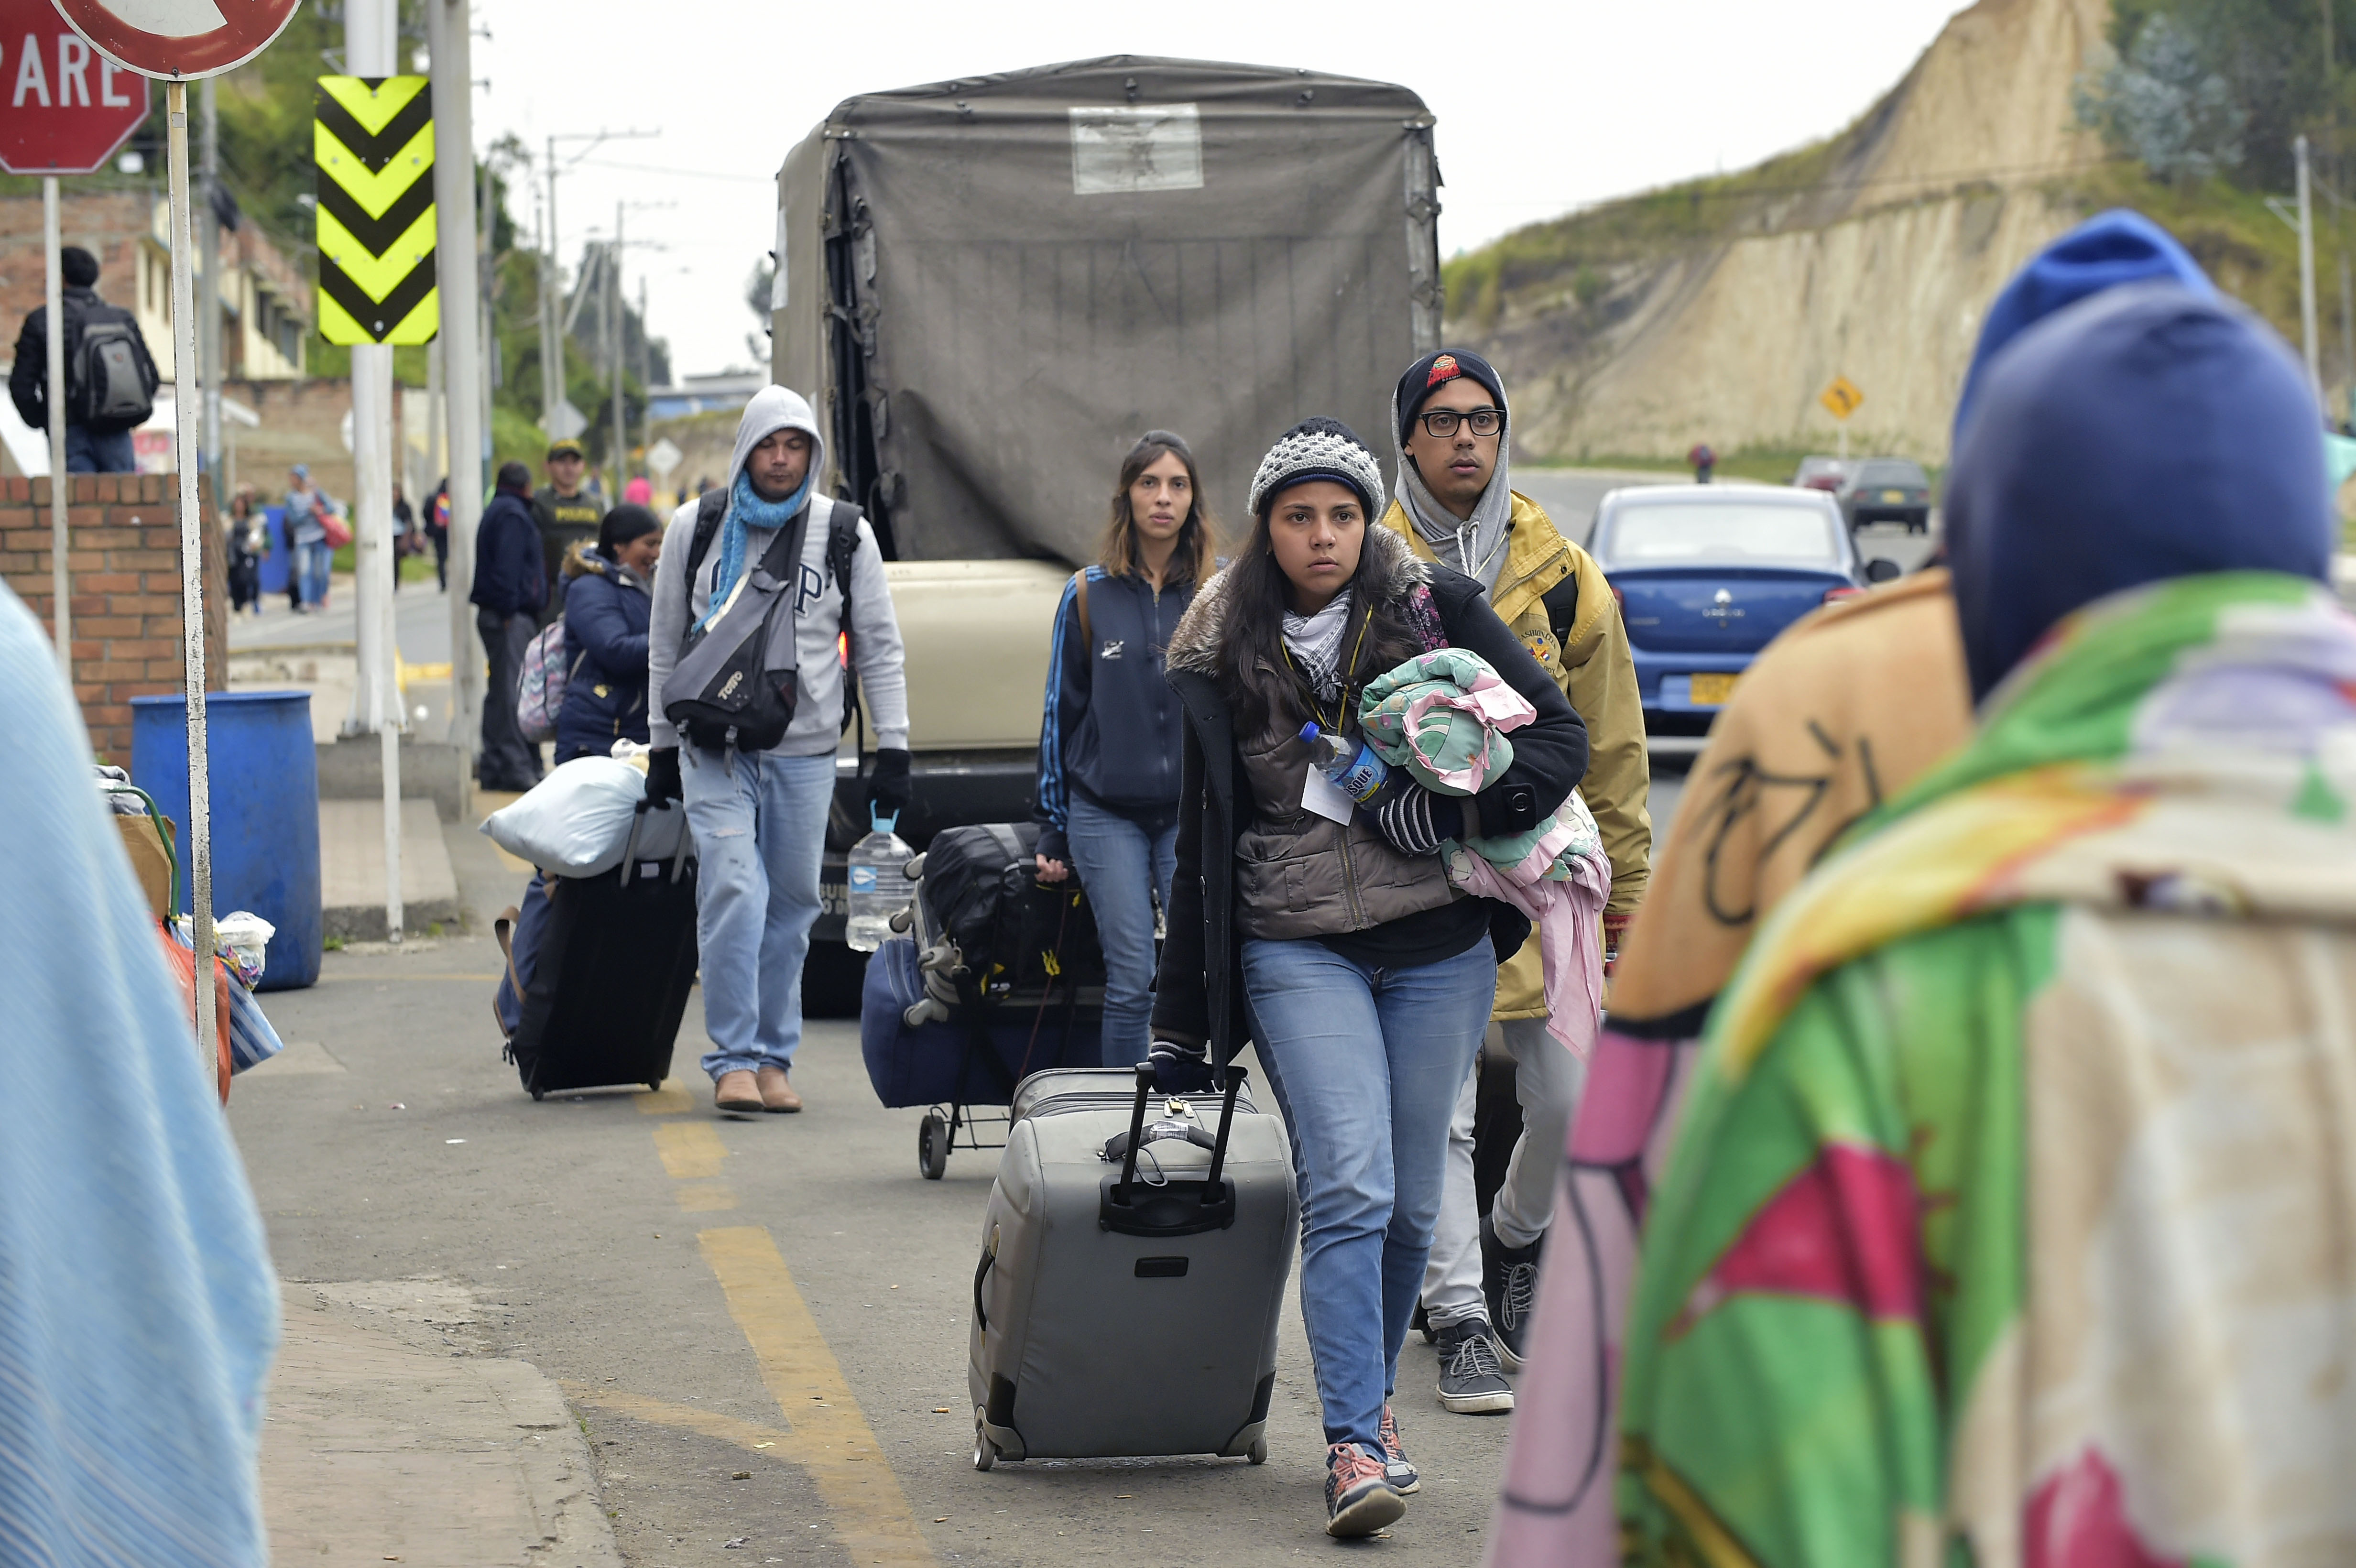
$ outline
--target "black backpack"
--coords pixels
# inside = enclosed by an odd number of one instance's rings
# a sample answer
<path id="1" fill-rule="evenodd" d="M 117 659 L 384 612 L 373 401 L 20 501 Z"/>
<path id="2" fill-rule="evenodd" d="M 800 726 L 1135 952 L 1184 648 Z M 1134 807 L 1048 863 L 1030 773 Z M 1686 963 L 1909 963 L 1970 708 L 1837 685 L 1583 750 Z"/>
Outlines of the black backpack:
<path id="1" fill-rule="evenodd" d="M 856 646 L 852 630 L 852 564 L 857 544 L 857 529 L 864 512 L 855 504 L 837 496 L 832 502 L 826 557 L 828 573 L 841 589 L 841 622 L 844 664 L 844 708 L 841 727 L 847 732 L 858 709 Z M 718 486 L 701 495 L 688 552 L 686 579 L 688 603 L 692 605 L 692 585 L 717 532 L 725 510 L 730 486 Z M 801 547 L 795 545 L 797 563 Z"/>
<path id="2" fill-rule="evenodd" d="M 69 421 L 105 431 L 130 429 L 145 421 L 154 412 L 153 396 L 160 379 L 147 353 L 133 312 L 101 303 L 68 318 L 67 407 Z"/>

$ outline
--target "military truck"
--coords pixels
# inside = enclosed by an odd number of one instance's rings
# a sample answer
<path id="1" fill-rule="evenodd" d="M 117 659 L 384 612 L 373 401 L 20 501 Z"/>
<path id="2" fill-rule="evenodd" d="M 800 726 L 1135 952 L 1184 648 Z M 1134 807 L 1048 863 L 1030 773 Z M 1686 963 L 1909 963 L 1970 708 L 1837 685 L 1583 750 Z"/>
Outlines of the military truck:
<path id="1" fill-rule="evenodd" d="M 1340 416 L 1380 449 L 1389 387 L 1404 363 L 1438 344 L 1441 306 L 1432 115 L 1407 88 L 1299 69 L 1119 56 L 847 98 L 788 153 L 778 176 L 771 372 L 808 394 L 830 430 L 830 491 L 863 506 L 884 552 L 907 650 L 915 795 L 900 831 L 919 846 L 950 825 L 1026 818 L 1031 808 L 1052 614 L 1070 571 L 1094 558 L 1121 457 L 1147 428 L 1181 432 L 1203 464 L 1205 496 L 1235 538 L 1250 472 L 1276 433 L 1312 413 Z M 842 944 L 843 853 L 859 834 L 861 735 L 847 735 L 805 1002 L 815 1012 L 855 1010 L 860 963 Z"/>

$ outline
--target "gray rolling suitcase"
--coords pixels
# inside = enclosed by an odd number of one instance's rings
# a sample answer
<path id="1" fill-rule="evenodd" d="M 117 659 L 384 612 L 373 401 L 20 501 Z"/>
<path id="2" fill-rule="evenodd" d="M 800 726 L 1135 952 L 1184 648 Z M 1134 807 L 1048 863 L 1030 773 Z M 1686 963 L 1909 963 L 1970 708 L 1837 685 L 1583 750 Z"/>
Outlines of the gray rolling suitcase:
<path id="1" fill-rule="evenodd" d="M 1226 1093 L 1171 1097 L 1153 1093 L 1150 1068 L 1052 1070 L 1029 1076 L 1015 1091 L 1008 1140 L 989 1204 L 975 1280 L 969 1381 L 976 1419 L 975 1467 L 987 1471 L 998 1458 L 1139 1456 L 1214 1454 L 1264 1462 L 1280 1307 L 1300 1229 L 1290 1148 L 1280 1117 L 1260 1114 L 1242 1090 L 1243 1071 L 1228 1068 Z"/>

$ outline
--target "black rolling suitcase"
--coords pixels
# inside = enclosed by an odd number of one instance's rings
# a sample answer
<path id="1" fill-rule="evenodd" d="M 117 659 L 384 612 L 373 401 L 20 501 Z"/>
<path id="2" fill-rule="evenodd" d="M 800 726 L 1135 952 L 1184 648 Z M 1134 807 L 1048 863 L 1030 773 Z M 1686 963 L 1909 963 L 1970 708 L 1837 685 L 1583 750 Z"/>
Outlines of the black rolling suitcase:
<path id="1" fill-rule="evenodd" d="M 691 835 L 680 828 L 675 852 L 667 859 L 643 859 L 637 848 L 649 812 L 641 803 L 619 868 L 592 878 L 555 878 L 531 975 L 523 986 L 520 1018 L 505 1051 L 535 1101 L 552 1092 L 586 1087 L 640 1083 L 658 1089 L 669 1072 L 673 1047 L 697 968 L 696 878 Z"/>

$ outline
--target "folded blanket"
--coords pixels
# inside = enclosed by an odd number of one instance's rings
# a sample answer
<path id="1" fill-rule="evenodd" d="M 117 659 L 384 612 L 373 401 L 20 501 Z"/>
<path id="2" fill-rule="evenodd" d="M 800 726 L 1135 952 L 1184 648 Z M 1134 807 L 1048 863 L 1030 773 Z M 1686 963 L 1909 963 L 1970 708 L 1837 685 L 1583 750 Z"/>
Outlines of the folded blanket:
<path id="1" fill-rule="evenodd" d="M 1419 655 L 1370 683 L 1361 698 L 1360 717 L 1365 736 L 1387 763 L 1406 765 L 1416 781 L 1433 792 L 1460 797 L 1479 793 L 1488 777 L 1511 766 L 1514 750 L 1503 733 L 1534 720 L 1537 710 L 1480 656 L 1451 647 Z"/>

